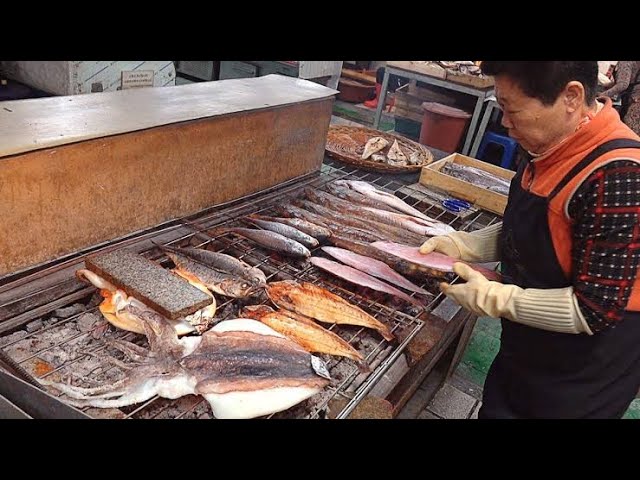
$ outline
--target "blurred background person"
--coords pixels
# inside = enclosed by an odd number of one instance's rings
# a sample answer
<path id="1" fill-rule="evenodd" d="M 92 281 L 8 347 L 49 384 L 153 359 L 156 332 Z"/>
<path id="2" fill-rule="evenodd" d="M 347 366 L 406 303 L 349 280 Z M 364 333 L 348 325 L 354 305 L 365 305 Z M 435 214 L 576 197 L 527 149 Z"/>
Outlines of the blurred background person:
<path id="1" fill-rule="evenodd" d="M 640 61 L 619 61 L 616 66 L 614 72 L 614 84 L 600 94 L 614 99 L 620 96 L 621 102 L 620 116 L 625 124 L 631 128 L 635 133 L 640 135 Z"/>

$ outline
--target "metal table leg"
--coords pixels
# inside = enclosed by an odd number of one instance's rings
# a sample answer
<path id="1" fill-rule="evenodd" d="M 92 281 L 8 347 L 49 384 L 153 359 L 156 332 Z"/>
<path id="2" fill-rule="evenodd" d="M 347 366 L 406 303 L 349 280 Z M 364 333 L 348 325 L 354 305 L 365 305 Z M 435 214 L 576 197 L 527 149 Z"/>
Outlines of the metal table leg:
<path id="1" fill-rule="evenodd" d="M 469 151 L 471 146 L 471 142 L 474 135 L 475 129 L 479 119 L 482 109 L 484 100 L 484 96 L 478 96 L 472 117 L 471 122 L 469 126 L 468 131 L 462 151 L 462 155 L 469 155 Z"/>
<path id="2" fill-rule="evenodd" d="M 374 117 L 373 128 L 377 129 L 379 125 L 382 112 L 385 106 L 387 89 L 390 74 L 388 69 L 385 67 L 385 71 L 377 105 L 376 112 Z"/>
<path id="3" fill-rule="evenodd" d="M 476 156 L 487 126 L 490 119 L 493 113 L 494 108 L 496 108 L 497 104 L 494 100 L 488 100 L 482 119 L 476 133 L 472 148 L 470 152 L 470 156 L 475 158 Z"/>

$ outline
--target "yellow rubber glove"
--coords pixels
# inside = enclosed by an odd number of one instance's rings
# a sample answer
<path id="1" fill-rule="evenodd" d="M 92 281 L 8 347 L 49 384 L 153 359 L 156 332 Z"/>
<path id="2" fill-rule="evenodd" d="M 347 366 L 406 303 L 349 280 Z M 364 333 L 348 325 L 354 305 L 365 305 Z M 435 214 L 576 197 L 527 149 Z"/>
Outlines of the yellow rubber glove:
<path id="1" fill-rule="evenodd" d="M 490 281 L 480 273 L 463 263 L 457 261 L 453 266 L 453 270 L 460 278 L 467 282 L 453 285 L 444 282 L 439 285 L 444 294 L 458 303 L 464 308 L 480 316 L 503 317 L 515 322 L 546 330 L 568 333 L 592 333 L 579 308 L 577 300 L 573 292 L 573 287 L 558 289 L 524 289 L 515 285 L 507 285 L 494 281 Z"/>
<path id="2" fill-rule="evenodd" d="M 435 251 L 461 260 L 475 262 L 489 262 L 499 260 L 499 255 L 498 242 L 502 227 L 502 222 L 494 225 L 480 229 L 470 233 L 461 231 L 455 232 L 445 235 L 433 237 L 424 242 L 420 249 L 421 253 L 426 254 Z"/>

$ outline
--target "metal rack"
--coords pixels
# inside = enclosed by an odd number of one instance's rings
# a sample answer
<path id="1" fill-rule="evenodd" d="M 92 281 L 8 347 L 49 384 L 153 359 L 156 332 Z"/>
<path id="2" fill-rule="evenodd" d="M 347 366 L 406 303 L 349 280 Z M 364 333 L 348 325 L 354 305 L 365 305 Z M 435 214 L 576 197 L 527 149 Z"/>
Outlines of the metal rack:
<path id="1" fill-rule="evenodd" d="M 301 405 L 271 416 L 277 418 L 345 418 L 371 390 L 421 329 L 427 317 L 443 300 L 443 295 L 437 292 L 424 311 L 406 313 L 379 298 L 368 295 L 343 282 L 331 278 L 307 263 L 291 260 L 265 250 L 248 240 L 225 234 L 210 234 L 212 228 L 241 222 L 244 216 L 253 213 L 267 213 L 279 203 L 299 196 L 305 187 L 321 189 L 328 183 L 338 179 L 355 179 L 367 181 L 398 196 L 430 216 L 465 230 L 480 228 L 495 221 L 495 217 L 481 211 L 464 221 L 456 215 L 431 204 L 424 204 L 399 190 L 407 185 L 395 177 L 365 172 L 328 160 L 320 172 L 205 211 L 100 247 L 99 252 L 128 247 L 165 265 L 169 262 L 154 244 L 197 246 L 230 254 L 265 271 L 268 281 L 291 279 L 308 281 L 325 288 L 366 311 L 389 326 L 398 339 L 397 344 L 391 344 L 366 329 L 333 325 L 329 329 L 360 349 L 371 367 L 371 372 L 363 373 L 347 360 L 333 357 L 327 360 L 330 373 L 337 381 Z M 79 282 L 72 276 L 75 270 L 82 267 L 85 253 L 21 278 L 0 287 L 0 349 L 33 376 L 47 378 L 72 375 L 89 386 L 119 379 L 122 375 L 114 365 L 99 361 L 100 354 L 109 349 L 106 340 L 116 338 L 143 344 L 147 341 L 143 336 L 110 328 L 101 337 L 101 321 L 87 327 L 82 327 L 86 314 L 99 315 L 95 289 Z M 156 397 L 137 405 L 109 413 L 118 418 L 198 418 L 211 416 L 208 404 L 202 397 L 189 396 L 173 401 Z M 79 301 L 89 302 L 86 309 L 68 317 L 54 322 L 51 318 L 56 309 L 74 304 Z M 232 317 L 238 312 L 236 299 L 225 299 L 217 304 L 221 320 Z M 54 355 L 67 356 L 57 365 L 44 361 L 41 357 L 56 359 Z M 106 413 L 88 407 L 84 412 L 91 416 L 102 416 Z M 26 331 L 20 328 L 39 322 L 43 324 Z M 424 289 L 433 288 L 426 279 Z"/>

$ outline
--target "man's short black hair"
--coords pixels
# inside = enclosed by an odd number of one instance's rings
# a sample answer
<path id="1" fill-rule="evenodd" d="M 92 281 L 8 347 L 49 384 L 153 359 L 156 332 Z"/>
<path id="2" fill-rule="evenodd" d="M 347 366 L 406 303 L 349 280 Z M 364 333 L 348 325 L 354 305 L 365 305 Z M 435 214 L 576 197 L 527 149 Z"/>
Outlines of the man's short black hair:
<path id="1" fill-rule="evenodd" d="M 526 95 L 539 100 L 546 106 L 554 104 L 560 94 L 569 81 L 580 81 L 585 88 L 585 100 L 588 105 L 593 103 L 596 96 L 598 76 L 598 66 L 596 61 L 482 61 L 481 68 L 483 73 L 490 76 L 504 75 L 514 80 Z"/>

